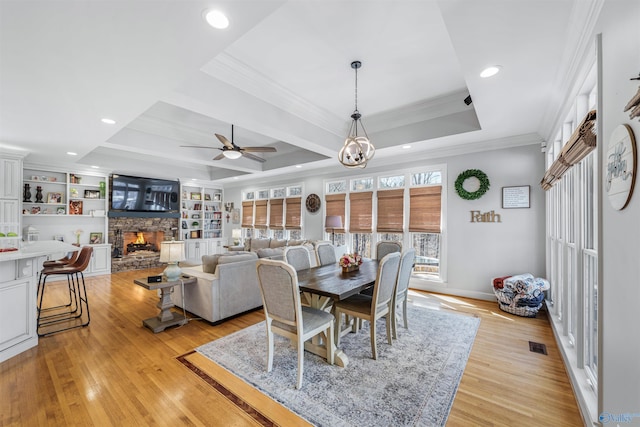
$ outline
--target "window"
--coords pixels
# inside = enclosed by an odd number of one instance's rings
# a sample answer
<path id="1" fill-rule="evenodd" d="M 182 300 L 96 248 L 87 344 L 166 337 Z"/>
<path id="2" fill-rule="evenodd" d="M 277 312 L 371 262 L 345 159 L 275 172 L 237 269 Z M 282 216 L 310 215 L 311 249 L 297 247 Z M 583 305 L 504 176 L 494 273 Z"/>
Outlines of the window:
<path id="1" fill-rule="evenodd" d="M 268 224 L 268 214 L 267 210 L 268 202 L 267 200 L 255 200 L 254 211 L 255 218 L 254 223 L 254 227 L 261 229 L 266 229 Z"/>
<path id="2" fill-rule="evenodd" d="M 254 203 L 251 201 L 243 201 L 242 204 L 242 219 L 241 228 L 253 228 Z"/>
<path id="3" fill-rule="evenodd" d="M 258 191 L 258 199 L 268 199 L 269 197 L 269 190 L 262 190 Z"/>
<path id="4" fill-rule="evenodd" d="M 271 190 L 271 197 L 272 199 L 277 198 L 284 198 L 286 195 L 286 190 L 283 186 L 282 188 L 276 188 Z"/>
<path id="5" fill-rule="evenodd" d="M 256 197 L 254 197 L 255 193 L 253 192 L 246 192 L 244 196 L 244 200 L 252 200 Z"/>
<path id="6" fill-rule="evenodd" d="M 429 171 L 425 172 L 415 173 L 411 175 L 411 185 L 414 186 L 419 185 L 423 185 L 440 184 L 442 181 L 442 173 L 439 171 Z"/>
<path id="7" fill-rule="evenodd" d="M 404 203 L 404 189 L 398 189 L 394 190 L 377 191 L 377 232 L 396 233 L 403 233 Z"/>
<path id="8" fill-rule="evenodd" d="M 301 197 L 294 197 L 285 199 L 286 208 L 285 221 L 285 228 L 289 230 L 297 230 L 301 229 Z"/>
<path id="9" fill-rule="evenodd" d="M 302 194 L 302 186 L 290 186 L 292 187 L 287 187 L 287 195 L 288 197 L 297 196 L 301 196 Z"/>
<path id="10" fill-rule="evenodd" d="M 439 184 L 434 186 L 416 187 L 410 189 L 409 231 L 411 231 L 412 245 L 416 250 L 415 273 L 422 273 L 428 276 L 431 275 L 438 276 L 440 272 L 440 242 L 441 220 L 441 198 L 442 188 Z"/>
<path id="11" fill-rule="evenodd" d="M 378 189 L 382 189 L 403 188 L 405 185 L 405 175 L 395 175 L 397 176 L 380 177 L 379 180 Z"/>
<path id="12" fill-rule="evenodd" d="M 342 181 L 338 181 L 328 182 L 326 186 L 326 193 L 330 194 L 337 193 L 345 193 L 347 190 L 346 180 L 340 180 Z"/>
<path id="13" fill-rule="evenodd" d="M 350 202 L 349 216 L 350 216 L 349 230 L 353 235 L 353 250 L 365 257 L 371 257 L 372 210 L 372 192 L 358 192 L 356 193 L 351 193 L 349 198 Z"/>
<path id="14" fill-rule="evenodd" d="M 278 199 L 271 199 L 269 202 L 270 212 L 269 219 L 270 217 L 269 227 L 273 230 L 282 230 L 284 227 L 283 214 L 284 216 L 283 204 L 284 200 L 282 198 Z"/>
<path id="15" fill-rule="evenodd" d="M 361 178 L 359 179 L 352 179 L 351 182 L 351 191 L 361 191 L 372 190 L 373 188 L 373 179 L 371 178 Z"/>

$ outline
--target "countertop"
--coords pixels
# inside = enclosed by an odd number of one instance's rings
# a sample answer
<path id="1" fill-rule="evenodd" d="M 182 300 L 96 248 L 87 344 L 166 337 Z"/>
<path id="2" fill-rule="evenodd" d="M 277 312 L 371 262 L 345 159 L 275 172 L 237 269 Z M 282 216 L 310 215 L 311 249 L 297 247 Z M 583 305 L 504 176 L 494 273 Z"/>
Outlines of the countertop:
<path id="1" fill-rule="evenodd" d="M 60 254 L 60 257 L 69 252 L 72 252 L 80 250 L 80 248 L 71 244 L 54 240 L 48 241 L 41 241 L 26 243 L 22 242 L 20 249 L 16 251 L 4 252 L 0 252 L 0 262 L 29 258 L 33 258 L 41 256 L 45 256 L 55 254 Z"/>

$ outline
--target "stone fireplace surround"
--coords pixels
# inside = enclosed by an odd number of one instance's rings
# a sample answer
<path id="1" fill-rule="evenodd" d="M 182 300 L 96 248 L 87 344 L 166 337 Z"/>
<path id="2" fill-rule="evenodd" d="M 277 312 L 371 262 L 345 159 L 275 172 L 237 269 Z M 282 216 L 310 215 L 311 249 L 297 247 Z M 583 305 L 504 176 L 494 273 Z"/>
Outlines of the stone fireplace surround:
<path id="1" fill-rule="evenodd" d="M 160 267 L 165 265 L 159 262 L 159 242 L 155 242 L 158 246 L 158 252 L 154 253 L 150 253 L 146 251 L 140 254 L 133 253 L 125 255 L 126 249 L 126 244 L 131 243 L 124 239 L 125 233 L 135 233 L 139 232 L 150 233 L 163 232 L 165 240 L 170 240 L 172 237 L 177 235 L 179 218 L 160 218 L 138 217 L 119 216 L 109 218 L 108 231 L 108 240 L 112 245 L 113 254 L 118 250 L 124 257 L 115 259 L 112 255 L 111 264 L 111 272 L 116 272 L 149 268 Z M 116 235 L 116 230 L 120 230 L 120 234 L 121 238 L 117 242 Z"/>

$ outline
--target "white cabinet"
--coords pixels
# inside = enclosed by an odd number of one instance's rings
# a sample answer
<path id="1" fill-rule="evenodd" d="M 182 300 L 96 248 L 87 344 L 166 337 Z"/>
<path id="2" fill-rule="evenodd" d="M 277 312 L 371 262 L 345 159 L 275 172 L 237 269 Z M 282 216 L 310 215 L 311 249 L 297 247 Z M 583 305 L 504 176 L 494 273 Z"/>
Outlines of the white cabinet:
<path id="1" fill-rule="evenodd" d="M 201 239 L 191 239 L 186 241 L 185 250 L 185 256 L 188 261 L 199 264 L 201 261 L 201 257 L 208 254 L 207 249 L 207 242 Z"/>
<path id="2" fill-rule="evenodd" d="M 90 264 L 87 273 L 92 275 L 107 274 L 111 272 L 111 244 L 102 244 L 100 245 L 92 245 L 93 249 L 93 252 Z"/>
<path id="3" fill-rule="evenodd" d="M 13 158 L 0 158 L 0 175 L 1 179 L 0 186 L 0 199 L 13 199 L 18 200 L 21 196 L 20 180 L 21 166 L 21 159 Z"/>
<path id="4" fill-rule="evenodd" d="M 207 254 L 209 255 L 220 254 L 224 252 L 222 243 L 222 239 L 208 239 L 207 242 Z"/>

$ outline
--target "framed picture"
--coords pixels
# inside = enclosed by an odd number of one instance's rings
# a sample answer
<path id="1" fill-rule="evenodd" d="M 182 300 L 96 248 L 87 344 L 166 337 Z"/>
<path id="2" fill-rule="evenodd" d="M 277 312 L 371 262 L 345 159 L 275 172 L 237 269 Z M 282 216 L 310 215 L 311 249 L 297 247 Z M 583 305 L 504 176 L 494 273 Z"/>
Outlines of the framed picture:
<path id="1" fill-rule="evenodd" d="M 102 242 L 103 233 L 99 232 L 91 232 L 89 238 L 89 243 L 92 244 L 101 244 Z"/>
<path id="2" fill-rule="evenodd" d="M 41 208 L 39 206 L 35 206 L 31 208 L 31 214 L 40 214 Z"/>
<path id="3" fill-rule="evenodd" d="M 47 203 L 51 203 L 58 204 L 62 202 L 62 197 L 61 193 L 55 192 L 49 192 L 47 196 Z"/>
<path id="4" fill-rule="evenodd" d="M 516 186 L 502 187 L 502 208 L 506 209 L 517 208 L 530 208 L 530 185 L 524 186 Z"/>
<path id="5" fill-rule="evenodd" d="M 84 190 L 84 198 L 89 199 L 98 199 L 100 196 L 100 191 L 98 190 Z"/>
<path id="6" fill-rule="evenodd" d="M 54 235 L 53 238 L 54 240 L 64 242 L 64 236 L 62 235 Z"/>
<path id="7" fill-rule="evenodd" d="M 233 208 L 231 212 L 232 222 L 234 224 L 239 224 L 240 222 L 240 209 L 238 208 Z"/>
<path id="8" fill-rule="evenodd" d="M 83 213 L 83 201 L 73 200 L 69 202 L 69 214 L 72 215 L 82 215 Z"/>
<path id="9" fill-rule="evenodd" d="M 61 215 L 67 214 L 66 213 L 66 211 L 64 207 L 58 207 L 56 211 L 56 214 Z"/>
<path id="10" fill-rule="evenodd" d="M 190 195 L 191 200 L 201 200 L 201 193 L 197 192 L 191 192 Z"/>
<path id="11" fill-rule="evenodd" d="M 211 201 L 211 194 L 205 193 L 204 198 L 205 201 Z"/>

